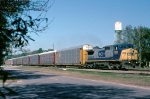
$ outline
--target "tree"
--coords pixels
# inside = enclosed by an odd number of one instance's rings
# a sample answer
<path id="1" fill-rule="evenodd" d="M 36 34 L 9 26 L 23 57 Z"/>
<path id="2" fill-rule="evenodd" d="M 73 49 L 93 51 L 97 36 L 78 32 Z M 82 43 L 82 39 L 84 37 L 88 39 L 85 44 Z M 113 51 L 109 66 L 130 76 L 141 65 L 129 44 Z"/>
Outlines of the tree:
<path id="1" fill-rule="evenodd" d="M 39 48 L 37 52 L 40 53 L 44 52 L 43 51 L 42 48 Z"/>
<path id="2" fill-rule="evenodd" d="M 54 49 L 49 49 L 46 51 L 54 51 Z"/>
<path id="3" fill-rule="evenodd" d="M 150 54 L 150 28 L 141 26 L 135 27 L 133 29 L 131 25 L 129 25 L 118 35 L 123 39 L 117 38 L 117 44 L 118 42 L 121 43 L 129 43 L 134 44 L 135 49 L 138 50 L 139 54 L 137 55 L 139 55 L 139 59 L 140 65 L 141 67 L 141 63 L 142 61 L 145 62 L 150 61 L 150 56 L 149 58 Z"/>
<path id="4" fill-rule="evenodd" d="M 41 32 L 46 29 L 51 22 L 48 23 L 48 18 L 45 17 L 45 16 L 47 12 L 51 7 L 54 1 L 52 2 L 49 1 L 51 0 L 0 0 L 0 42 L 1 40 L 0 49 L 0 65 L 4 64 L 3 63 L 3 61 L 6 55 L 11 55 L 8 53 L 12 53 L 12 48 L 21 48 L 26 45 L 27 45 L 29 40 L 33 40 L 34 42 L 34 39 L 30 37 L 30 33 L 36 33 Z M 30 14 L 31 11 L 38 11 L 40 15 L 35 18 L 33 18 Z M 3 78 L 3 82 L 5 82 L 7 78 L 7 75 L 3 75 L 4 79 Z M 47 24 L 43 27 L 41 25 L 41 23 L 44 22 Z M 1 91 L 0 90 L 0 95 L 2 95 L 4 99 L 5 97 Z M 6 90 L 9 88 L 5 88 Z M 44 16 L 41 15 L 45 14 L 44 15 Z M 6 74 L 5 72 L 4 74 Z"/>
<path id="5" fill-rule="evenodd" d="M 4 64 L 3 63 L 3 58 L 10 53 L 12 52 L 9 49 L 21 47 L 22 47 L 29 43 L 28 42 L 29 40 L 33 40 L 34 42 L 34 39 L 30 37 L 30 33 L 37 33 L 42 31 L 46 29 L 48 26 L 50 22 L 48 24 L 48 18 L 45 17 L 46 12 L 50 9 L 53 3 L 54 2 L 50 2 L 50 0 L 0 0 L 0 23 L 0 40 L 2 41 L 0 47 L 0 65 Z M 32 16 L 30 14 L 31 11 L 39 11 L 39 16 L 35 17 L 37 18 L 32 18 Z M 46 24 L 44 27 L 40 26 L 42 22 L 45 22 Z M 41 15 L 45 14 L 44 15 L 44 16 Z"/>
<path id="6" fill-rule="evenodd" d="M 149 51 L 150 47 L 149 44 L 150 46 L 150 38 L 149 40 L 150 36 L 150 28 L 139 26 L 138 28 L 134 28 L 135 36 L 136 38 L 134 43 L 139 53 L 139 57 L 140 63 L 141 65 L 141 61 L 145 62 L 150 61 L 150 58 L 148 57 L 150 54 L 150 49 Z"/>
<path id="7" fill-rule="evenodd" d="M 115 43 L 116 44 L 123 43 L 122 40 L 122 36 L 123 36 L 121 31 L 120 31 L 115 34 L 116 36 L 114 44 Z"/>
<path id="8" fill-rule="evenodd" d="M 100 49 L 99 46 L 94 46 L 96 47 L 92 47 L 95 49 Z"/>
<path id="9" fill-rule="evenodd" d="M 129 25 L 125 27 L 126 28 L 121 31 L 117 33 L 117 37 L 115 43 L 115 44 L 122 43 L 129 43 L 133 44 L 134 40 L 133 41 L 134 35 L 134 33 L 131 25 Z"/>

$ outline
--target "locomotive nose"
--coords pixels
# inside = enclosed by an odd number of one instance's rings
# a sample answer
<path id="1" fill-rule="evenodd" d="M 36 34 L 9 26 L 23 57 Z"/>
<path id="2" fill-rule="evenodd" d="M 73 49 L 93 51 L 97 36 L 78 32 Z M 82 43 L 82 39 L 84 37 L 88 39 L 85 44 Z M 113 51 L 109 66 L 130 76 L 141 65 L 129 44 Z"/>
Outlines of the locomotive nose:
<path id="1" fill-rule="evenodd" d="M 128 53 L 128 55 L 133 56 L 134 54 L 134 50 L 132 49 L 130 49 Z"/>

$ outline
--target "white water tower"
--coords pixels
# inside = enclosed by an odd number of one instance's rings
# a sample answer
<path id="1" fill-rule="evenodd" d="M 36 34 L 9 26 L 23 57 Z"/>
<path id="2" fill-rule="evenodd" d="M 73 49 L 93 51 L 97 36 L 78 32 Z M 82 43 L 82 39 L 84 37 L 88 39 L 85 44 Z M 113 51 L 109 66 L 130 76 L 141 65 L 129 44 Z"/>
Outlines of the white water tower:
<path id="1" fill-rule="evenodd" d="M 120 35 L 118 34 L 122 32 L 122 22 L 119 22 L 119 21 L 115 23 L 115 31 L 114 40 L 114 44 L 117 40 L 117 37 Z"/>

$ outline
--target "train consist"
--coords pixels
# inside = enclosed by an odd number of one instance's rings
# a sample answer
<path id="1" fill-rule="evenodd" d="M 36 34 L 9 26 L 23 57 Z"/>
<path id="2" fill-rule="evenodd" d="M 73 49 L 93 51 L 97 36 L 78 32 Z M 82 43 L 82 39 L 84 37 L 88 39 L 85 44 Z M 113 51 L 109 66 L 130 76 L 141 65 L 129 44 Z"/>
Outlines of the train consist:
<path id="1" fill-rule="evenodd" d="M 18 65 L 27 66 L 25 65 L 32 66 L 77 66 L 83 68 L 99 68 L 103 69 L 106 68 L 113 69 L 117 69 L 132 68 L 136 68 L 137 61 L 138 57 L 138 53 L 137 50 L 133 49 L 133 45 L 131 44 L 117 44 L 106 46 L 105 46 L 102 48 L 96 48 L 98 49 L 93 48 L 93 46 L 87 44 L 85 45 L 79 46 L 65 49 L 61 50 L 46 52 L 38 54 L 30 55 L 16 58 L 10 59 L 9 59 L 6 61 L 5 62 L 6 65 L 11 65 L 15 66 Z"/>

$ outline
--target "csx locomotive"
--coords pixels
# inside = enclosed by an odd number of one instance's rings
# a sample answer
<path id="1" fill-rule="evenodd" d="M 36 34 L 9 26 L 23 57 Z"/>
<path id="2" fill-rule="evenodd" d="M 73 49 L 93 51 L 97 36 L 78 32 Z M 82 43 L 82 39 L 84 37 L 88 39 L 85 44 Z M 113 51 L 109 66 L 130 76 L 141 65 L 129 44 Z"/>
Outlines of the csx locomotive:
<path id="1" fill-rule="evenodd" d="M 109 67 L 107 68 L 114 69 L 131 68 L 135 68 L 136 67 L 138 62 L 137 61 L 138 57 L 137 54 L 138 56 L 137 50 L 133 49 L 133 45 L 131 44 L 115 44 L 113 45 L 105 46 L 105 47 L 98 49 L 93 49 L 94 53 L 93 54 L 88 56 L 88 59 L 86 63 L 86 67 L 93 68 L 99 67 L 104 68 Z"/>
<path id="2" fill-rule="evenodd" d="M 133 45 L 131 44 L 117 44 L 106 46 L 105 46 L 102 48 L 93 48 L 93 46 L 86 44 L 87 45 L 83 45 L 75 47 L 65 49 L 54 51 L 46 52 L 38 54 L 30 55 L 16 58 L 10 59 L 5 62 L 6 65 L 18 65 L 41 66 L 77 66 L 83 68 L 98 68 L 105 69 L 103 68 L 115 69 L 132 68 L 136 68 L 137 61 L 138 57 L 138 53 L 137 50 L 133 49 Z"/>

